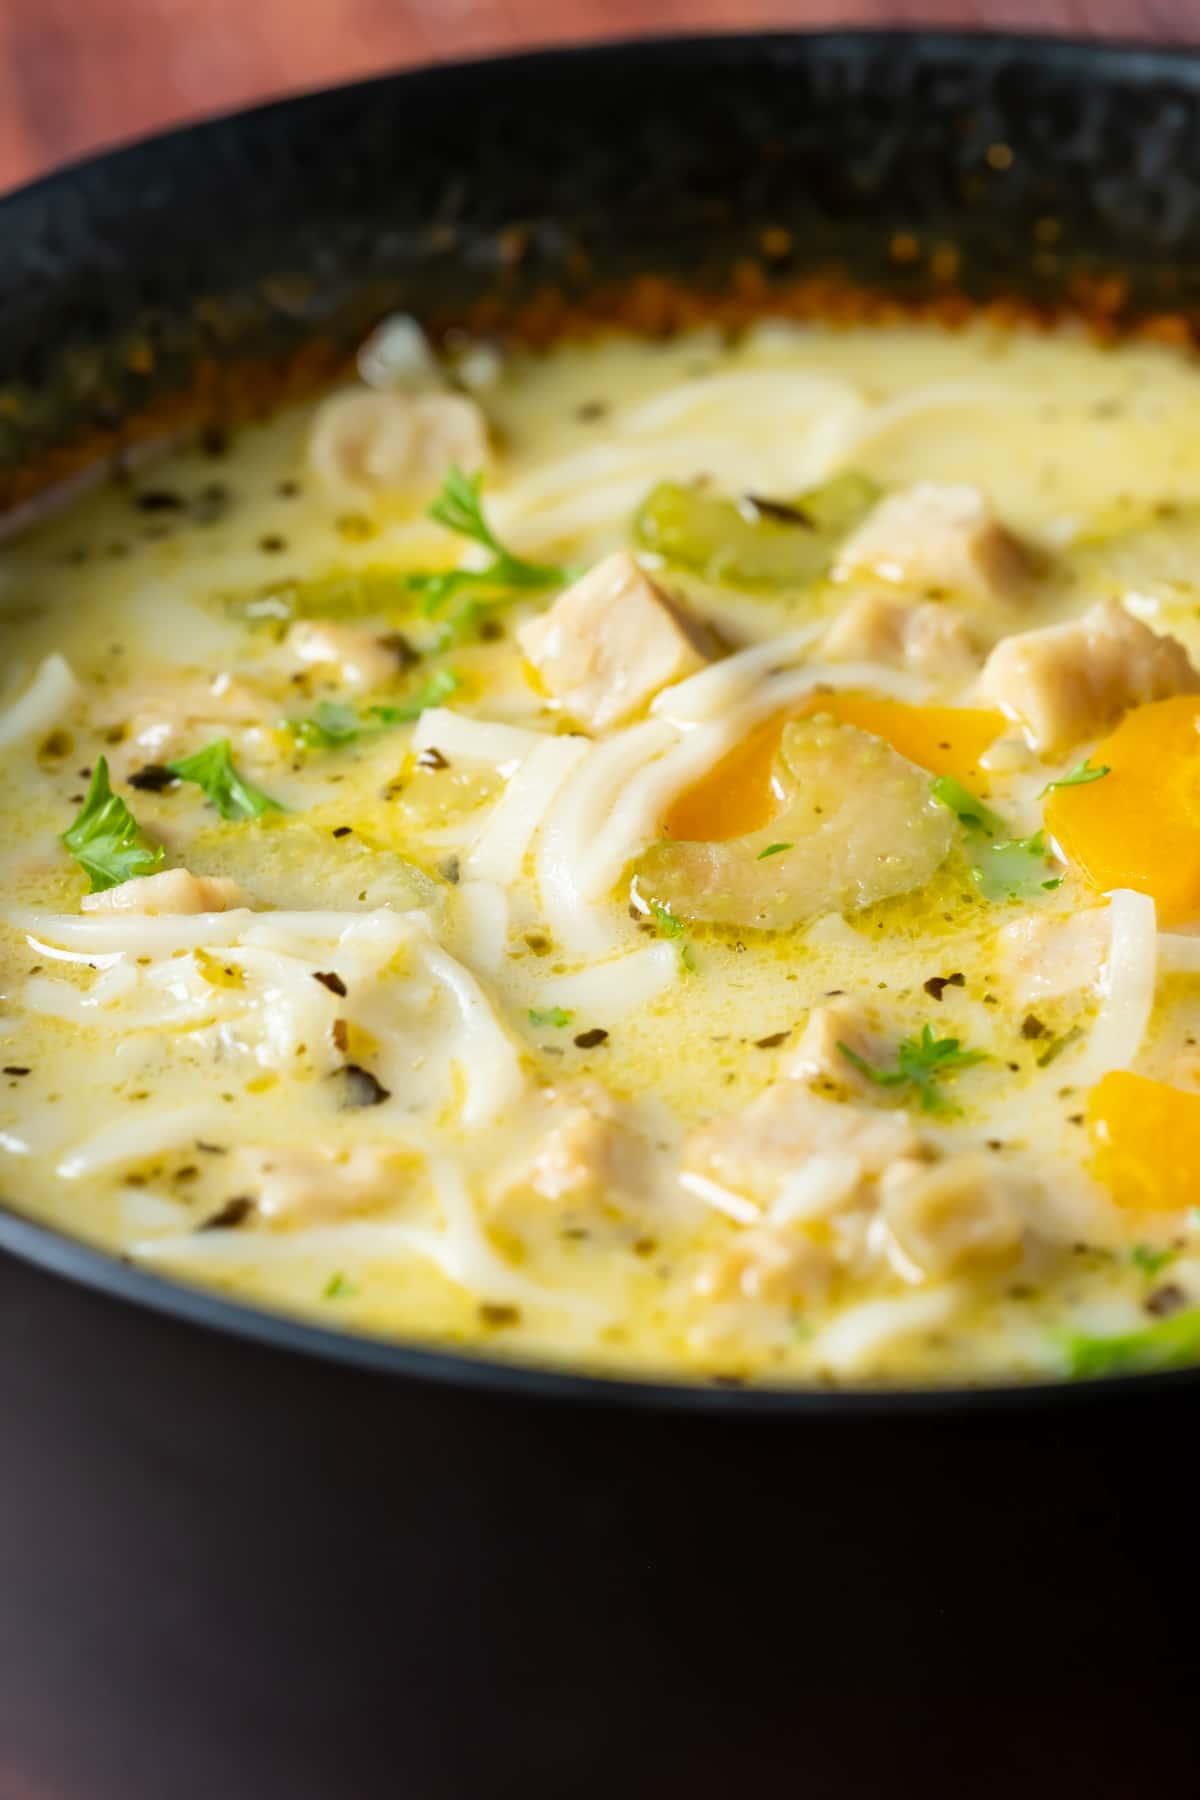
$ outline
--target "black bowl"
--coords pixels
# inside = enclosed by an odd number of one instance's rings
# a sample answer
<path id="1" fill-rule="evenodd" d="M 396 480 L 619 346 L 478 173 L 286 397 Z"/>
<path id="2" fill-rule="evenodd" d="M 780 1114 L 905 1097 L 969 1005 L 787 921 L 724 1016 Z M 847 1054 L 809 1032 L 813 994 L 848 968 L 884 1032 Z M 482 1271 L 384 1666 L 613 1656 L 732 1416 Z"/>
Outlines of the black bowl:
<path id="1" fill-rule="evenodd" d="M 1194 1374 L 1091 1385 L 909 1393 L 771 1392 L 595 1379 L 333 1334 L 154 1279 L 21 1219 L 18 1167 L 0 1244 L 0 1795 L 79 1800 L 665 1795 L 693 1800 L 739 1792 L 1141 1795 L 1187 1761 L 1197 1653 L 1188 1526 Z M 664 331 L 699 315 L 737 323 L 765 308 L 870 317 L 899 307 L 952 322 L 981 307 L 1036 325 L 1071 310 L 1104 334 L 1140 329 L 1189 345 L 1200 306 L 1200 58 L 1014 38 L 836 34 L 656 42 L 441 68 L 303 98 L 168 135 L 57 175 L 0 203 L 0 500 L 11 508 L 183 421 L 215 428 L 333 370 L 363 329 L 390 308 L 542 338 L 615 320 Z"/>

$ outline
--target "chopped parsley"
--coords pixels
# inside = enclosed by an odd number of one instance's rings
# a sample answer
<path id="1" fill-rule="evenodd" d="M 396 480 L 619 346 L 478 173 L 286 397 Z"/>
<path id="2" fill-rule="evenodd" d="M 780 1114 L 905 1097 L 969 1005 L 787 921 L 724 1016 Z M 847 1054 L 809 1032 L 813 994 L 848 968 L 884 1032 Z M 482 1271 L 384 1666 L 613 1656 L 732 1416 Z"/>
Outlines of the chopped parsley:
<path id="1" fill-rule="evenodd" d="M 791 843 L 780 842 L 769 845 L 758 854 L 757 860 L 763 860 L 785 852 L 794 847 Z"/>
<path id="2" fill-rule="evenodd" d="M 1007 828 L 1002 820 L 955 778 L 948 776 L 939 776 L 930 784 L 933 798 L 952 812 L 965 827 L 993 836 L 1005 833 Z"/>
<path id="3" fill-rule="evenodd" d="M 1200 1308 L 1193 1307 L 1170 1314 L 1147 1326 L 1114 1335 L 1098 1335 L 1072 1331 L 1060 1334 L 1058 1340 L 1065 1362 L 1067 1374 L 1075 1379 L 1179 1368 L 1200 1360 Z"/>
<path id="4" fill-rule="evenodd" d="M 63 844 L 88 875 L 92 892 L 102 891 L 134 878 L 146 876 L 159 867 L 164 857 L 163 846 L 150 844 L 124 800 L 111 790 L 106 757 L 98 757 L 84 804 L 73 824 L 62 835 Z"/>
<path id="5" fill-rule="evenodd" d="M 1055 875 L 1042 831 L 1026 839 L 1010 838 L 1007 823 L 953 777 L 941 776 L 930 783 L 933 798 L 952 812 L 967 831 L 970 877 L 982 897 L 991 901 L 1036 898 L 1041 891 L 1051 891 L 1061 885 L 1061 877 Z"/>
<path id="6" fill-rule="evenodd" d="M 649 909 L 657 926 L 658 936 L 667 939 L 676 940 L 680 964 L 688 974 L 696 971 L 694 952 L 687 936 L 684 922 L 675 916 L 665 904 L 655 901 L 649 901 Z"/>
<path id="7" fill-rule="evenodd" d="M 440 704 L 454 693 L 461 684 L 461 677 L 452 669 L 444 668 L 438 670 L 419 688 L 395 705 L 373 705 L 368 710 L 371 716 L 379 720 L 382 725 L 410 722 L 416 719 L 426 710 Z"/>
<path id="8" fill-rule="evenodd" d="M 403 580 L 406 590 L 419 597 L 425 616 L 444 619 L 442 643 L 458 641 L 477 627 L 486 611 L 522 595 L 564 585 L 572 578 L 572 572 L 560 566 L 533 563 L 511 553 L 501 544 L 486 520 L 481 499 L 482 472 L 470 477 L 453 467 L 427 513 L 448 530 L 468 539 L 490 553 L 491 560 L 483 569 L 458 569 L 410 575 Z"/>
<path id="9" fill-rule="evenodd" d="M 1131 1258 L 1132 1263 L 1149 1276 L 1154 1276 L 1176 1259 L 1177 1252 L 1170 1247 L 1158 1249 L 1146 1244 L 1138 1244 L 1132 1249 Z"/>
<path id="10" fill-rule="evenodd" d="M 337 1299 L 346 1298 L 356 1295 L 359 1290 L 347 1280 L 343 1273 L 339 1271 L 334 1274 L 326 1284 L 322 1291 L 322 1299 Z"/>
<path id="11" fill-rule="evenodd" d="M 242 777 L 235 767 L 229 740 L 221 737 L 189 757 L 169 763 L 167 767 L 180 779 L 197 784 L 223 818 L 234 821 L 260 818 L 266 812 L 284 810 L 279 803 Z"/>
<path id="12" fill-rule="evenodd" d="M 444 668 L 436 671 L 422 686 L 393 704 L 374 704 L 362 715 L 344 702 L 322 701 L 310 718 L 285 720 L 286 728 L 297 742 L 308 748 L 338 748 L 391 726 L 416 720 L 426 709 L 440 704 L 458 689 L 462 680 L 454 670 Z"/>
<path id="13" fill-rule="evenodd" d="M 527 1013 L 530 1024 L 535 1027 L 551 1027 L 557 1029 L 563 1029 L 570 1025 L 575 1014 L 558 1006 L 546 1009 L 530 1008 Z"/>
<path id="14" fill-rule="evenodd" d="M 361 722 L 355 710 L 345 703 L 325 700 L 320 703 L 314 715 L 304 719 L 285 720 L 286 728 L 297 742 L 308 748 L 331 748 L 340 747 L 356 739 L 361 731 Z"/>
<path id="15" fill-rule="evenodd" d="M 973 844 L 970 871 L 972 881 L 984 898 L 992 901 L 1035 898 L 1040 891 L 1051 891 L 1061 885 L 1062 878 L 1051 874 L 1052 867 L 1043 833 L 1039 831 L 1028 838 Z"/>
<path id="16" fill-rule="evenodd" d="M 859 1072 L 876 1085 L 886 1088 L 911 1087 L 923 1111 L 933 1112 L 954 1111 L 938 1085 L 945 1076 L 989 1060 L 984 1053 L 964 1049 L 956 1037 L 938 1038 L 927 1023 L 918 1038 L 903 1038 L 897 1046 L 895 1067 L 888 1069 L 875 1068 L 843 1041 L 836 1047 Z"/>
<path id="17" fill-rule="evenodd" d="M 1064 776 L 1048 783 L 1042 791 L 1043 798 L 1054 789 L 1079 785 L 1085 785 L 1103 778 L 1111 772 L 1109 764 L 1092 768 L 1086 758 Z"/>

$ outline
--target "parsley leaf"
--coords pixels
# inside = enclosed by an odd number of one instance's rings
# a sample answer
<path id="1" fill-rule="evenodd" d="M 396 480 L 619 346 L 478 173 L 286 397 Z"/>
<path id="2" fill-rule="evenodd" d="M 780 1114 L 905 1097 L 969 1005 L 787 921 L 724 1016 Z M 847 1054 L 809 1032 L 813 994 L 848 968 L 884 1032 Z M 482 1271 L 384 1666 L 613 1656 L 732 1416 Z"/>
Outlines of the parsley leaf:
<path id="1" fill-rule="evenodd" d="M 557 1007 L 546 1009 L 529 1008 L 528 1013 L 529 1023 L 536 1027 L 552 1027 L 558 1029 L 566 1028 L 573 1021 L 574 1013 Z"/>
<path id="2" fill-rule="evenodd" d="M 315 715 L 309 718 L 286 720 L 286 727 L 296 741 L 308 748 L 328 748 L 339 747 L 356 739 L 361 729 L 360 721 L 353 708 L 344 703 L 325 700 L 318 705 Z"/>
<path id="3" fill-rule="evenodd" d="M 1041 831 L 1024 840 L 1009 838 L 1007 823 L 953 777 L 941 776 L 931 782 L 931 796 L 953 813 L 968 832 L 971 881 L 986 900 L 994 901 L 1035 898 L 1039 892 L 1051 890 L 1061 884 L 1061 878 L 1051 876 L 1050 856 Z"/>
<path id="4" fill-rule="evenodd" d="M 111 792 L 106 757 L 100 756 L 96 762 L 87 797 L 75 821 L 62 836 L 62 843 L 89 876 L 93 894 L 156 870 L 165 857 L 163 847 L 150 844 L 123 799 Z"/>
<path id="5" fill-rule="evenodd" d="M 419 596 L 425 616 L 446 618 L 441 642 L 454 642 L 471 633 L 489 608 L 505 604 L 521 594 L 563 585 L 571 579 L 571 572 L 563 567 L 533 563 L 511 553 L 501 544 L 487 522 L 481 499 L 482 472 L 470 477 L 453 467 L 427 513 L 439 524 L 490 552 L 493 560 L 481 570 L 459 569 L 409 575 L 403 580 L 406 590 Z"/>
<path id="6" fill-rule="evenodd" d="M 282 811 L 280 804 L 247 781 L 238 772 L 234 764 L 229 740 L 221 737 L 189 757 L 169 763 L 168 768 L 181 779 L 199 785 L 222 817 L 227 820 L 257 819 L 269 810 Z"/>
<path id="7" fill-rule="evenodd" d="M 760 852 L 756 860 L 763 860 L 788 851 L 794 846 L 790 843 L 781 842 L 769 845 Z"/>
<path id="8" fill-rule="evenodd" d="M 1131 1262 L 1149 1276 L 1154 1276 L 1176 1259 L 1177 1252 L 1171 1248 L 1158 1249 L 1146 1244 L 1137 1244 L 1131 1252 Z"/>
<path id="9" fill-rule="evenodd" d="M 948 776 L 939 776 L 930 784 L 933 798 L 953 813 L 965 827 L 992 836 L 1005 833 L 1007 828 L 1002 820 L 955 778 Z"/>
<path id="10" fill-rule="evenodd" d="M 662 938 L 676 940 L 680 964 L 687 973 L 696 973 L 696 964 L 692 946 L 686 935 L 685 923 L 675 916 L 665 904 L 651 900 L 648 906 L 656 924 L 658 935 Z"/>
<path id="11" fill-rule="evenodd" d="M 676 938 L 684 935 L 685 927 L 683 921 L 677 918 L 666 905 L 657 901 L 650 901 L 650 910 L 658 926 L 658 936 L 666 938 Z"/>
<path id="12" fill-rule="evenodd" d="M 1166 1316 L 1145 1327 L 1118 1334 L 1104 1336 L 1075 1331 L 1059 1334 L 1058 1340 L 1065 1358 L 1067 1373 L 1075 1379 L 1171 1369 L 1188 1365 L 1200 1360 L 1200 1308 L 1189 1308 Z"/>
<path id="13" fill-rule="evenodd" d="M 322 1291 L 322 1299 L 337 1299 L 350 1297 L 358 1293 L 358 1289 L 339 1271 L 334 1274 L 326 1284 Z"/>
<path id="14" fill-rule="evenodd" d="M 971 879 L 984 898 L 992 901 L 1035 898 L 1038 892 L 1059 886 L 1061 878 L 1047 877 L 1050 868 L 1049 855 L 1043 833 L 1039 831 L 1026 840 L 1013 839 L 974 846 L 970 870 Z"/>
<path id="15" fill-rule="evenodd" d="M 1087 784 L 1103 778 L 1111 772 L 1110 765 L 1102 765 L 1094 768 L 1090 766 L 1086 758 L 1063 777 L 1049 782 L 1041 792 L 1041 797 L 1046 797 L 1053 789 Z"/>
<path id="16" fill-rule="evenodd" d="M 439 705 L 461 686 L 461 677 L 448 667 L 436 671 L 423 686 L 395 705 L 372 705 L 368 712 L 385 726 L 416 720 L 426 709 Z"/>
<path id="17" fill-rule="evenodd" d="M 371 705 L 363 716 L 343 702 L 322 701 L 310 718 L 285 720 L 286 728 L 297 742 L 308 748 L 340 748 L 364 735 L 369 735 L 394 725 L 414 721 L 427 709 L 440 704 L 458 689 L 462 680 L 454 670 L 443 668 L 434 672 L 427 682 L 397 703 Z"/>
<path id="18" fill-rule="evenodd" d="M 837 1048 L 858 1071 L 876 1085 L 887 1088 L 909 1086 L 914 1090 L 922 1110 L 933 1112 L 955 1111 L 937 1085 L 944 1076 L 989 1060 L 984 1053 L 963 1049 L 957 1037 L 938 1038 L 930 1025 L 925 1024 L 919 1038 L 904 1038 L 897 1045 L 895 1067 L 890 1069 L 875 1068 L 844 1042 L 839 1041 Z"/>

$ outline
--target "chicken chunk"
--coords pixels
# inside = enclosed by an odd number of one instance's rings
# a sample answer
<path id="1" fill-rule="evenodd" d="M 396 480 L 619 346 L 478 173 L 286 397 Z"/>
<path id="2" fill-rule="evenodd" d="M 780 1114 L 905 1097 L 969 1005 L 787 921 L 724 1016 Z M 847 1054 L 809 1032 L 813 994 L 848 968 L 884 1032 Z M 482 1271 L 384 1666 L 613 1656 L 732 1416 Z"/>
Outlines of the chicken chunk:
<path id="1" fill-rule="evenodd" d="M 683 1145 L 682 1169 L 766 1206 L 779 1195 L 790 1177 L 813 1156 L 845 1156 L 855 1159 L 864 1178 L 876 1177 L 897 1159 L 920 1156 L 920 1144 L 909 1118 L 902 1112 L 842 1103 L 816 1094 L 801 1081 L 786 1079 L 776 1082 L 740 1114 L 719 1118 L 691 1132 Z"/>
<path id="2" fill-rule="evenodd" d="M 309 442 L 309 460 L 318 478 L 335 499 L 353 505 L 391 494 L 419 497 L 436 489 L 453 466 L 475 472 L 488 461 L 487 429 L 483 414 L 471 399 L 452 393 L 352 390 L 332 396 L 317 411 Z"/>
<path id="3" fill-rule="evenodd" d="M 531 1149 L 516 1167 L 507 1171 L 494 1198 L 496 1207 L 529 1196 L 573 1207 L 595 1205 L 627 1182 L 634 1142 L 622 1122 L 619 1104 L 601 1083 L 583 1078 L 546 1091 L 542 1097 L 543 1119 Z"/>
<path id="4" fill-rule="evenodd" d="M 1016 920 L 999 932 L 997 942 L 1000 971 L 1006 979 L 1006 988 L 1022 1006 L 1056 1000 L 1094 987 L 1098 983 L 1108 949 L 1111 929 L 1108 907 L 1095 907 L 1069 915 L 1039 915 Z"/>
<path id="5" fill-rule="evenodd" d="M 204 732 L 214 736 L 248 731 L 265 738 L 279 711 L 260 689 L 226 671 L 213 675 L 167 666 L 151 672 L 143 682 L 101 693 L 92 721 L 111 735 L 118 760 L 132 767 L 149 760 L 166 761 L 194 748 L 197 736 Z"/>
<path id="6" fill-rule="evenodd" d="M 396 651 L 371 630 L 324 620 L 301 620 L 292 625 L 285 640 L 285 652 L 296 664 L 333 673 L 346 686 L 361 692 L 380 688 L 395 675 L 400 665 Z"/>
<path id="7" fill-rule="evenodd" d="M 963 594 L 985 599 L 1011 596 L 1029 574 L 1030 560 L 1022 545 L 997 519 L 986 496 L 974 485 L 922 482 L 884 498 L 843 545 L 833 569 L 834 580 L 849 580 L 867 575 L 920 590 Z"/>
<path id="8" fill-rule="evenodd" d="M 868 1063 L 877 1063 L 884 1057 L 884 1044 L 871 1030 L 861 1007 L 852 999 L 839 999 L 813 1009 L 794 1049 L 784 1062 L 781 1072 L 785 1078 L 863 1096 L 870 1092 L 870 1084 L 839 1047 L 843 1044 Z"/>
<path id="9" fill-rule="evenodd" d="M 133 878 L 97 893 L 88 894 L 81 901 L 82 910 L 90 912 L 121 912 L 148 915 L 189 915 L 230 910 L 250 905 L 249 897 L 237 883 L 229 879 L 197 876 L 181 868 Z"/>
<path id="10" fill-rule="evenodd" d="M 1200 677 L 1181 643 L 1167 635 L 1159 635 L 1131 616 L 1117 600 L 1109 599 L 1094 606 L 1078 620 L 1006 638 L 990 654 L 980 680 L 980 694 L 1020 723 L 1031 746 L 1040 752 L 1058 750 L 1095 736 L 1115 724 L 1127 709 L 1180 694 L 1200 691 Z"/>
<path id="11" fill-rule="evenodd" d="M 1011 1263 L 1020 1255 L 1025 1226 L 1020 1183 L 996 1166 L 995 1158 L 981 1152 L 964 1152 L 937 1163 L 902 1160 L 885 1172 L 879 1184 L 880 1216 L 900 1254 L 898 1260 L 908 1278 L 941 1278 L 978 1265 Z"/>
<path id="12" fill-rule="evenodd" d="M 628 552 L 622 551 L 609 555 L 560 595 L 547 612 L 525 624 L 517 634 L 521 648 L 546 688 L 570 714 L 595 731 L 622 724 L 643 709 L 660 689 L 702 667 L 706 660 L 697 628 L 651 580 Z"/>
<path id="13" fill-rule="evenodd" d="M 932 680 L 964 678 L 975 670 L 978 660 L 970 630 L 962 616 L 944 604 L 929 601 L 919 602 L 883 593 L 865 592 L 847 600 L 825 634 L 820 653 L 826 660 L 836 662 L 866 660 L 913 671 Z"/>
<path id="14" fill-rule="evenodd" d="M 261 1218 L 275 1224 L 305 1224 L 373 1210 L 395 1198 L 401 1174 L 392 1151 L 362 1144 L 348 1149 L 279 1146 L 238 1148 L 230 1159 L 228 1172 L 232 1193 L 252 1199 Z"/>

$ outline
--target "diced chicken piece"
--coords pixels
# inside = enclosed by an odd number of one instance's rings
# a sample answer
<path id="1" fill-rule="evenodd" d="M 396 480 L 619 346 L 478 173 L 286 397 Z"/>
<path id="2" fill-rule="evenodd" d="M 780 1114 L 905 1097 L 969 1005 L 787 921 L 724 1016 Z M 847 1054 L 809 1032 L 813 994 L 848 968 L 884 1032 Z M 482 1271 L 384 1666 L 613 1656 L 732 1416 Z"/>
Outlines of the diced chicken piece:
<path id="1" fill-rule="evenodd" d="M 867 591 L 846 601 L 826 633 L 819 652 L 827 661 L 869 661 L 910 670 L 933 680 L 963 678 L 974 672 L 978 660 L 970 631 L 963 617 L 947 605 L 930 601 L 913 601 L 894 595 Z"/>
<path id="2" fill-rule="evenodd" d="M 285 651 L 298 665 L 335 672 L 338 679 L 349 688 L 365 692 L 381 687 L 395 675 L 399 667 L 399 659 L 394 648 L 369 629 L 320 620 L 301 620 L 292 625 L 285 640 Z"/>
<path id="3" fill-rule="evenodd" d="M 924 591 L 962 594 L 988 599 L 1012 595 L 1029 573 L 1029 557 L 1018 540 L 998 521 L 986 496 L 972 485 L 922 482 L 884 498 L 844 543 L 833 568 L 834 579 L 845 580 L 868 575 Z"/>
<path id="4" fill-rule="evenodd" d="M 864 1178 L 876 1177 L 896 1159 L 919 1156 L 920 1144 L 909 1118 L 902 1112 L 833 1101 L 812 1091 L 802 1081 L 786 1080 L 775 1082 L 741 1114 L 719 1118 L 691 1132 L 683 1145 L 682 1170 L 768 1205 L 803 1164 L 816 1155 L 855 1158 Z"/>
<path id="5" fill-rule="evenodd" d="M 363 1144 L 347 1149 L 277 1146 L 238 1148 L 231 1157 L 228 1171 L 232 1194 L 253 1199 L 261 1219 L 280 1224 L 306 1223 L 374 1210 L 392 1200 L 398 1191 L 399 1173 L 395 1152 Z"/>
<path id="6" fill-rule="evenodd" d="M 977 1265 L 1012 1262 L 1020 1255 L 1024 1233 L 1021 1185 L 984 1152 L 966 1152 L 936 1163 L 903 1160 L 888 1170 L 879 1183 L 880 1215 L 900 1253 L 901 1267 L 909 1277 L 940 1278 Z"/>
<path id="7" fill-rule="evenodd" d="M 187 670 L 166 668 L 154 673 L 138 684 L 101 694 L 94 722 L 114 734 L 113 744 L 119 743 L 118 757 L 132 767 L 147 761 L 166 761 L 194 747 L 197 734 L 206 727 L 215 735 L 270 726 L 279 711 L 259 689 L 225 671 L 213 676 Z"/>
<path id="8" fill-rule="evenodd" d="M 331 396 L 317 411 L 309 442 L 309 460 L 315 472 L 333 496 L 350 505 L 390 494 L 420 496 L 438 487 L 453 466 L 473 473 L 487 464 L 488 456 L 487 426 L 483 414 L 474 401 L 453 393 L 413 393 L 397 389 L 384 392 L 356 390 Z"/>
<path id="9" fill-rule="evenodd" d="M 780 1073 L 786 1078 L 860 1095 L 870 1093 L 870 1084 L 839 1047 L 843 1044 L 868 1063 L 878 1063 L 884 1056 L 884 1044 L 872 1031 L 860 1006 L 851 999 L 838 999 L 812 1010 L 795 1048 L 785 1060 Z"/>
<path id="10" fill-rule="evenodd" d="M 1070 915 L 1045 915 L 1018 919 L 998 933 L 999 973 L 1004 977 L 1006 990 L 1023 1006 L 1052 1001 L 1096 986 L 1109 948 L 1111 926 L 1108 907 L 1095 907 Z"/>
<path id="11" fill-rule="evenodd" d="M 520 646 L 548 692 L 561 702 L 566 711 L 595 731 L 618 725 L 640 712 L 660 689 L 700 668 L 706 662 L 697 628 L 650 579 L 628 552 L 619 551 L 605 558 L 560 595 L 547 612 L 525 624 L 517 634 Z"/>
<path id="12" fill-rule="evenodd" d="M 230 910 L 250 905 L 249 897 L 236 882 L 222 877 L 201 877 L 181 868 L 161 871 L 150 876 L 136 877 L 102 891 L 85 896 L 80 903 L 83 911 L 136 913 L 149 916 L 170 915 L 189 915 Z"/>
<path id="13" fill-rule="evenodd" d="M 705 1260 L 694 1281 L 693 1292 L 700 1298 L 722 1302 L 742 1300 L 769 1305 L 819 1301 L 826 1295 L 836 1262 L 828 1249 L 800 1233 L 761 1227 L 746 1230 Z"/>
<path id="14" fill-rule="evenodd" d="M 1078 620 L 1003 639 L 990 654 L 981 676 L 979 693 L 1021 724 L 1032 747 L 1041 752 L 1062 749 L 1102 733 L 1132 707 L 1183 693 L 1200 692 L 1200 677 L 1181 643 L 1167 635 L 1159 635 L 1129 614 L 1119 602 L 1111 598 L 1094 606 Z"/>
<path id="15" fill-rule="evenodd" d="M 619 1105 L 601 1083 L 584 1079 L 545 1091 L 543 1124 L 528 1158 L 506 1176 L 499 1194 L 502 1199 L 531 1194 L 552 1202 L 586 1206 L 603 1200 L 611 1189 L 620 1185 L 627 1168 L 631 1141 L 621 1122 Z"/>

